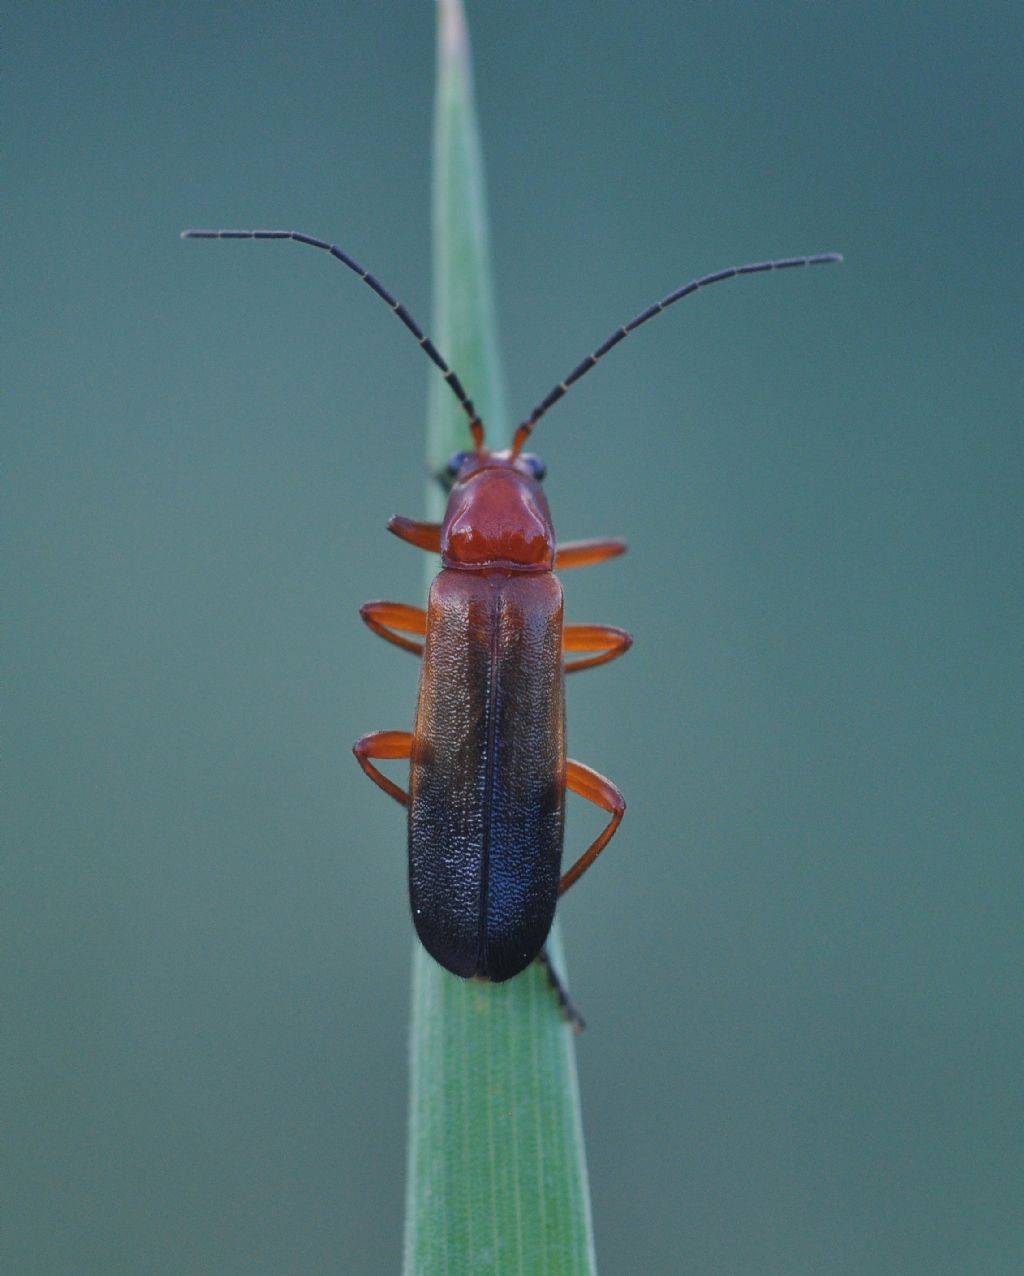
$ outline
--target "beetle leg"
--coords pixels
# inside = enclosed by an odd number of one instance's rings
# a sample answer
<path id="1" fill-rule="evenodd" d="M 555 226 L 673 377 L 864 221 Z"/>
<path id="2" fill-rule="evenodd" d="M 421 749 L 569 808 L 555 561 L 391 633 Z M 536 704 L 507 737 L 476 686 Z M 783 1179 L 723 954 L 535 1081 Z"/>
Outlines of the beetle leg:
<path id="1" fill-rule="evenodd" d="M 622 554 L 627 551 L 627 541 L 617 538 L 606 538 L 564 542 L 556 547 L 555 569 L 558 570 L 594 564 Z"/>
<path id="2" fill-rule="evenodd" d="M 540 952 L 536 960 L 544 967 L 548 980 L 555 993 L 566 1019 L 576 1034 L 582 1033 L 586 1025 L 585 1021 L 576 1006 L 563 982 L 555 969 L 545 946 Z"/>
<path id="3" fill-rule="evenodd" d="M 400 515 L 394 515 L 387 524 L 387 529 L 400 538 L 417 547 L 433 553 L 440 552 L 441 525 L 437 523 L 429 523 L 410 519 Z"/>
<path id="4" fill-rule="evenodd" d="M 626 807 L 622 794 L 613 783 L 592 769 L 578 762 L 567 758 L 565 784 L 567 788 L 611 813 L 611 819 L 603 831 L 577 861 L 562 877 L 559 884 L 560 895 L 569 889 L 590 866 L 614 834 L 623 817 Z"/>
<path id="5" fill-rule="evenodd" d="M 424 645 L 402 637 L 395 630 L 422 635 L 426 633 L 426 614 L 423 609 L 399 603 L 380 601 L 364 603 L 360 609 L 360 616 L 370 629 L 381 637 L 397 646 L 421 656 L 424 649 Z"/>
<path id="6" fill-rule="evenodd" d="M 362 736 L 353 747 L 353 752 L 365 773 L 383 790 L 404 806 L 408 806 L 410 801 L 409 794 L 402 790 L 372 764 L 371 759 L 406 759 L 410 757 L 413 743 L 413 733 L 402 731 L 379 731 Z"/>
<path id="7" fill-rule="evenodd" d="M 633 639 L 629 633 L 616 627 L 604 625 L 570 624 L 563 628 L 563 651 L 592 651 L 600 654 L 565 662 L 565 673 L 593 667 L 610 661 L 625 653 L 632 645 Z"/>

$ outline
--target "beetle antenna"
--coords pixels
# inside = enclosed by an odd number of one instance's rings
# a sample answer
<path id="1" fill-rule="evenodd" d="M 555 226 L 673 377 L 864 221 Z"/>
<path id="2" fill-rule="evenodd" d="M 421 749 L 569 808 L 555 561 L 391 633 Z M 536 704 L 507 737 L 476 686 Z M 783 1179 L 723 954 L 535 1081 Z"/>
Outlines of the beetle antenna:
<path id="1" fill-rule="evenodd" d="M 412 333 L 420 346 L 440 371 L 468 417 L 470 429 L 476 450 L 482 450 L 484 439 L 484 426 L 461 382 L 426 334 L 422 331 L 405 306 L 398 302 L 373 275 L 337 246 L 299 232 L 273 230 L 189 229 L 181 232 L 181 238 L 216 239 L 289 240 L 323 250 L 350 269 L 378 295 Z"/>
<path id="2" fill-rule="evenodd" d="M 616 345 L 640 326 L 675 303 L 707 286 L 743 275 L 806 266 L 842 262 L 842 255 L 837 253 L 815 255 L 759 262 L 726 269 L 692 280 L 640 313 L 626 325 L 618 329 L 600 346 L 589 355 L 536 406 L 528 418 L 516 429 L 511 448 L 513 455 L 518 454 L 538 421 L 567 391 L 575 383 Z"/>

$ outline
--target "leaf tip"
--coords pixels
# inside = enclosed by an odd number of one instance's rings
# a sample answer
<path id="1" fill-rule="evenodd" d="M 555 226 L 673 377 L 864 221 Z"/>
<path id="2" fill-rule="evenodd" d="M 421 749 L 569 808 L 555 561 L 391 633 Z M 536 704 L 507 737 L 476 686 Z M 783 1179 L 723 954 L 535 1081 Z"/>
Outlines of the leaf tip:
<path id="1" fill-rule="evenodd" d="M 467 28 L 462 0 L 437 0 L 439 23 L 438 31 L 440 52 L 443 61 L 469 66 L 469 48 Z"/>

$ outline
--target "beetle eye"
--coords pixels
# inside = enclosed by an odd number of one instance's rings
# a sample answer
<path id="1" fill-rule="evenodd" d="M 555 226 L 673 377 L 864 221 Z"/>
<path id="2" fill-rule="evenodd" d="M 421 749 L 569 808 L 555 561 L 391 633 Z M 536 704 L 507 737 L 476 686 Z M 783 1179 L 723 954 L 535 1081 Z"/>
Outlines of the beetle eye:
<path id="1" fill-rule="evenodd" d="M 463 450 L 452 455 L 447 463 L 446 470 L 448 475 L 453 478 L 457 476 L 467 459 L 474 454 Z"/>
<path id="2" fill-rule="evenodd" d="M 534 454 L 525 453 L 520 457 L 528 466 L 534 478 L 538 481 L 542 481 L 546 474 L 546 464 L 540 457 Z"/>

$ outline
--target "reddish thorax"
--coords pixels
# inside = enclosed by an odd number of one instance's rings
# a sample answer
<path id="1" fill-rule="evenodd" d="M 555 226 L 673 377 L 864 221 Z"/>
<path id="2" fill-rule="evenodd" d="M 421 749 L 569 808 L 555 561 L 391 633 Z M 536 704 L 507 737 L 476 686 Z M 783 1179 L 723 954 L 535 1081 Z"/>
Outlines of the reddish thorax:
<path id="1" fill-rule="evenodd" d="M 552 571 L 554 566 L 555 536 L 548 505 L 539 482 L 526 460 L 508 450 L 493 452 L 482 449 L 469 457 L 454 480 L 441 530 L 441 554 L 445 567 L 479 571 L 491 569 L 519 572 Z"/>

